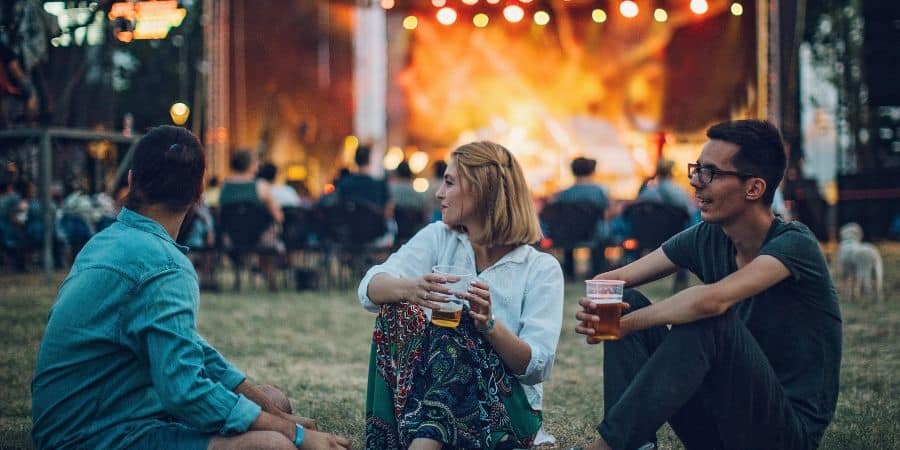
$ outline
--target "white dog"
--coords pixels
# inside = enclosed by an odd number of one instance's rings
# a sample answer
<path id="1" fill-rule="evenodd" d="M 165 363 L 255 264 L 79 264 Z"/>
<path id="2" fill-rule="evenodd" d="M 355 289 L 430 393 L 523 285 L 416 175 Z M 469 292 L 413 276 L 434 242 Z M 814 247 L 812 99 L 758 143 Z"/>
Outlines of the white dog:
<path id="1" fill-rule="evenodd" d="M 863 232 L 861 226 L 855 223 L 847 223 L 840 228 L 839 232 L 840 242 L 837 255 L 836 270 L 842 294 L 846 299 L 861 301 L 863 294 L 874 295 L 876 301 L 883 301 L 883 268 L 882 259 L 878 250 L 874 245 L 862 242 Z"/>

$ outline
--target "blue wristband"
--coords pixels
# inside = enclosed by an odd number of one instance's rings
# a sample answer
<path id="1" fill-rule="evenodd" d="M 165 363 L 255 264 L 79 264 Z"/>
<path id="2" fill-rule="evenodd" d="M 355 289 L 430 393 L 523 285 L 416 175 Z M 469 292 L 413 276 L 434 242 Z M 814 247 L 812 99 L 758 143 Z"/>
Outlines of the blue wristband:
<path id="1" fill-rule="evenodd" d="M 298 449 L 301 446 L 304 439 L 304 428 L 301 424 L 297 423 L 296 426 L 296 434 L 293 443 Z"/>

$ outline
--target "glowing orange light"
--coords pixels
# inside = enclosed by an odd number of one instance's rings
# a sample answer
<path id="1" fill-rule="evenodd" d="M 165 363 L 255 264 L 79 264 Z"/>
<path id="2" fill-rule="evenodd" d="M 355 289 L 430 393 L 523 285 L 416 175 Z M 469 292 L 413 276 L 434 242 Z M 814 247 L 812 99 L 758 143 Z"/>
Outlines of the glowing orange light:
<path id="1" fill-rule="evenodd" d="M 486 27 L 489 23 L 489 16 L 484 13 L 477 13 L 473 18 L 473 23 L 476 27 L 481 28 Z"/>
<path id="2" fill-rule="evenodd" d="M 453 8 L 447 7 L 439 9 L 436 15 L 438 22 L 444 25 L 449 25 L 454 24 L 457 18 L 457 13 Z"/>
<path id="3" fill-rule="evenodd" d="M 124 43 L 128 43 L 132 41 L 134 36 L 132 31 L 121 31 L 116 33 L 116 39 Z"/>
<path id="4" fill-rule="evenodd" d="M 478 3 L 478 0 L 462 0 L 463 3 L 467 5 L 474 5 Z"/>
<path id="5" fill-rule="evenodd" d="M 594 9 L 591 14 L 592 18 L 593 21 L 597 23 L 602 23 L 606 21 L 607 19 L 607 13 L 602 9 Z"/>
<path id="6" fill-rule="evenodd" d="M 657 8 L 654 12 L 654 19 L 658 22 L 666 22 L 668 18 L 668 14 L 665 10 L 661 8 Z"/>
<path id="7" fill-rule="evenodd" d="M 434 7 L 438 7 L 438 8 L 442 7 L 446 5 L 446 0 L 432 0 L 432 2 L 431 2 Z"/>
<path id="8" fill-rule="evenodd" d="M 323 186 L 323 194 L 327 195 L 335 192 L 335 187 L 333 184 L 329 183 Z"/>
<path id="9" fill-rule="evenodd" d="M 690 7 L 691 11 L 698 15 L 703 14 L 707 12 L 709 7 L 706 0 L 691 0 Z"/>
<path id="10" fill-rule="evenodd" d="M 488 2 L 486 3 L 493 4 L 498 4 L 500 0 L 485 0 Z"/>
<path id="11" fill-rule="evenodd" d="M 521 21 L 524 17 L 524 10 L 519 6 L 515 4 L 511 4 L 513 5 L 506 6 L 503 11 L 503 14 L 507 21 L 511 23 L 517 23 Z"/>
<path id="12" fill-rule="evenodd" d="M 731 5 L 730 9 L 731 13 L 735 16 L 741 16 L 743 13 L 744 9 L 741 3 L 735 2 Z"/>
<path id="13" fill-rule="evenodd" d="M 622 247 L 625 249 L 630 251 L 632 250 L 636 250 L 638 247 L 638 241 L 635 239 L 628 239 L 624 241 L 623 240 Z"/>
<path id="14" fill-rule="evenodd" d="M 408 16 L 404 18 L 403 23 L 402 23 L 404 28 L 408 30 L 412 30 L 416 29 L 418 24 L 418 20 L 416 16 Z"/>
<path id="15" fill-rule="evenodd" d="M 620 12 L 624 17 L 629 18 L 633 18 L 637 16 L 639 12 L 638 5 L 634 1 L 630 0 L 625 0 L 620 3 L 619 8 Z"/>
<path id="16" fill-rule="evenodd" d="M 534 22 L 538 25 L 543 26 L 548 24 L 550 20 L 550 17 L 548 13 L 544 11 L 537 11 L 534 15 Z"/>
<path id="17" fill-rule="evenodd" d="M 552 248 L 553 244 L 553 243 L 552 239 L 545 237 L 539 241 L 539 245 L 541 249 L 548 249 Z"/>

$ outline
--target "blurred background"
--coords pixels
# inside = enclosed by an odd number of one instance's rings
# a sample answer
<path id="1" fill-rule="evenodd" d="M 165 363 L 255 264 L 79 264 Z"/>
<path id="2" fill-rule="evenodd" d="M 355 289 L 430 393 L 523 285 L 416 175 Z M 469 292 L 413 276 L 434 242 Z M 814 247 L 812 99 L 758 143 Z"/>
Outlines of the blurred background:
<path id="1" fill-rule="evenodd" d="M 591 180 L 604 187 L 610 200 L 602 217 L 611 222 L 657 174 L 661 161 L 671 161 L 674 182 L 687 191 L 686 164 L 695 159 L 710 124 L 732 118 L 767 118 L 781 127 L 790 150 L 790 166 L 781 189 L 784 215 L 805 222 L 822 241 L 833 240 L 840 224 L 852 221 L 862 224 L 868 240 L 900 236 L 900 97 L 896 60 L 900 49 L 900 2 L 868 0 L 221 0 L 66 1 L 4 0 L 0 9 L 0 161 L 4 188 L 34 202 L 31 213 L 58 222 L 64 202 L 75 192 L 90 200 L 89 232 L 96 232 L 102 216 L 112 216 L 123 193 L 130 145 L 149 127 L 169 123 L 190 128 L 205 144 L 212 187 L 233 174 L 228 162 L 238 149 L 249 150 L 259 162 L 276 166 L 273 183 L 290 185 L 313 205 L 335 190 L 342 172 L 359 170 L 353 156 L 361 145 L 371 149 L 371 164 L 364 168 L 376 179 L 385 179 L 405 163 L 414 191 L 431 196 L 436 188 L 435 168 L 458 144 L 482 138 L 505 144 L 522 163 L 539 208 L 576 181 L 569 164 L 579 156 L 597 161 Z M 45 227 L 33 232 L 47 257 L 55 232 Z"/>

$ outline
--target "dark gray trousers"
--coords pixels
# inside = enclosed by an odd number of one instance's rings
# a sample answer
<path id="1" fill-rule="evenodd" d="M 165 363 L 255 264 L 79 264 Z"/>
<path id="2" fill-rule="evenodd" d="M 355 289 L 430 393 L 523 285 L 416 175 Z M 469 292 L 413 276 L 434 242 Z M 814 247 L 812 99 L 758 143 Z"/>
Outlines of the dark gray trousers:
<path id="1" fill-rule="evenodd" d="M 604 342 L 604 399 L 605 417 L 596 430 L 614 450 L 634 449 L 648 442 L 655 442 L 657 429 L 668 421 L 687 449 L 814 449 L 818 443 L 811 442 L 766 357 L 749 331 L 731 309 L 723 315 L 673 327 L 660 326 L 633 333 L 618 341 Z M 639 291 L 627 290 L 624 298 L 633 311 L 647 306 L 651 303 Z"/>

